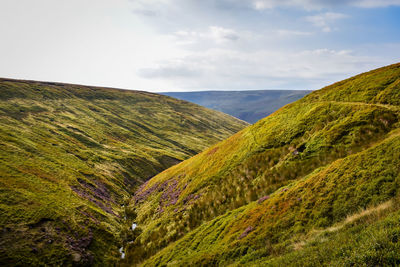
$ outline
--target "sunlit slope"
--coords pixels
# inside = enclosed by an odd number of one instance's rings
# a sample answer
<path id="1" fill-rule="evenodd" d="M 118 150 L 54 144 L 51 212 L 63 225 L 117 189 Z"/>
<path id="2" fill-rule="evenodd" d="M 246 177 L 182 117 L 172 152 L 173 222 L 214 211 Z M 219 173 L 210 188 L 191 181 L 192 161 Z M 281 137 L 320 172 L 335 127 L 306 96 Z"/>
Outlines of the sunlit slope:
<path id="1" fill-rule="evenodd" d="M 248 264 L 257 261 L 262 267 L 265 262 L 274 263 L 278 266 L 284 263 L 311 265 L 319 258 L 324 266 L 331 262 L 343 262 L 347 264 L 390 265 L 399 264 L 400 260 L 398 239 L 400 230 L 399 202 L 400 174 L 400 131 L 396 130 L 390 133 L 386 139 L 363 151 L 336 161 L 323 168 L 276 191 L 263 201 L 256 201 L 237 209 L 228 212 L 202 225 L 162 251 L 146 263 L 151 264 L 173 262 L 181 266 L 189 263 L 204 264 L 228 264 L 233 263 Z M 370 223 L 382 224 L 383 229 L 364 230 L 363 220 L 370 213 L 376 217 L 369 218 Z M 390 223 L 380 222 L 388 215 L 380 216 L 373 214 L 390 208 L 393 213 Z M 338 245 L 337 236 L 333 235 L 353 227 L 353 231 L 347 231 L 347 236 L 339 237 L 342 242 L 338 247 L 329 247 L 331 242 Z M 328 247 L 337 254 L 330 255 L 317 247 Z M 313 250 L 320 250 L 319 254 L 312 254 Z M 350 245 L 359 243 L 358 248 Z M 377 205 L 385 203 L 381 208 Z M 354 219 L 346 216 L 353 215 Z M 366 212 L 359 211 L 366 208 Z M 342 253 L 340 247 L 345 248 Z"/>
<path id="2" fill-rule="evenodd" d="M 151 263 L 173 261 L 180 257 L 183 262 L 196 262 L 196 258 L 210 258 L 210 263 L 222 263 L 231 258 L 240 257 L 258 249 L 267 237 L 272 246 L 281 246 L 282 252 L 288 248 L 292 233 L 304 233 L 315 227 L 327 227 L 361 208 L 381 203 L 396 195 L 398 172 L 396 158 L 398 151 L 397 129 L 399 128 L 400 64 L 395 64 L 350 78 L 317 91 L 294 103 L 286 106 L 273 114 L 222 142 L 154 177 L 137 191 L 131 206 L 135 208 L 138 215 L 137 221 L 142 232 L 131 246 L 128 256 L 130 262 L 137 262 L 147 258 L 172 242 L 178 240 L 152 259 Z M 365 192 L 358 197 L 360 202 L 347 201 L 347 195 L 340 195 L 343 191 L 335 191 L 337 183 L 343 183 L 343 189 L 348 184 L 358 187 L 353 193 Z M 331 185 L 331 201 L 324 203 L 323 194 L 317 191 L 307 191 L 315 186 L 319 179 Z M 288 208 L 292 205 L 302 210 L 312 210 L 319 204 L 320 213 L 303 217 Z M 364 172 L 376 175 L 375 180 L 364 178 L 353 184 L 363 168 L 367 168 Z M 376 189 L 386 179 L 390 182 L 385 188 L 370 196 L 368 188 Z M 337 177 L 325 175 L 326 170 L 350 175 Z M 355 160 L 364 157 L 371 162 L 359 166 Z M 244 238 L 254 231 L 254 237 L 259 235 L 262 241 Z M 297 190 L 289 201 L 281 199 L 289 194 L 290 190 Z M 354 170 L 339 170 L 346 161 Z M 338 208 L 331 202 L 336 198 L 343 198 Z M 381 153 L 388 162 L 375 162 Z M 307 181 L 313 182 L 307 188 L 300 183 Z M 281 213 L 286 215 L 281 219 L 286 223 L 279 223 Z M 393 149 L 392 154 L 387 153 L 386 147 Z M 377 153 L 373 157 L 365 151 Z M 278 232 L 273 238 L 267 234 Z M 341 211 L 331 214 L 335 208 Z M 389 173 L 384 168 L 393 168 Z M 296 216 L 299 221 L 293 226 Z M 287 216 L 291 221 L 285 222 Z M 272 211 L 274 216 L 268 215 Z"/>
<path id="3" fill-rule="evenodd" d="M 0 260 L 2 264 L 36 265 L 41 264 L 57 265 L 74 262 L 78 264 L 109 263 L 119 257 L 118 248 L 122 243 L 121 228 L 125 221 L 121 206 L 136 186 L 163 170 L 197 153 L 206 147 L 233 134 L 244 127 L 246 123 L 229 116 L 190 103 L 151 93 L 74 85 L 0 79 L 0 200 L 1 225 Z"/>

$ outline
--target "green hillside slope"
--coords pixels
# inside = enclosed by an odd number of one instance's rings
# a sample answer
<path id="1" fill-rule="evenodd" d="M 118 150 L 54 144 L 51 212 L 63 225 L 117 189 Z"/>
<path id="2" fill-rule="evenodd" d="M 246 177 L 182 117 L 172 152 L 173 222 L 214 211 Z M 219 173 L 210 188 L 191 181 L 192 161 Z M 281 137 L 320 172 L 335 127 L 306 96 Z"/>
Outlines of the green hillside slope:
<path id="1" fill-rule="evenodd" d="M 302 90 L 245 90 L 243 91 L 210 91 L 188 92 L 172 92 L 162 93 L 162 94 L 188 101 L 201 105 L 205 107 L 224 112 L 247 122 L 254 123 L 263 118 L 269 115 L 283 106 L 287 104 L 296 101 L 312 91 Z"/>
<path id="2" fill-rule="evenodd" d="M 400 64 L 395 64 L 353 77 L 316 91 L 296 102 L 288 105 L 273 114 L 192 158 L 172 167 L 151 179 L 138 190 L 130 205 L 137 213 L 136 222 L 138 226 L 134 240 L 129 245 L 127 262 L 131 264 L 143 261 L 148 265 L 223 264 L 279 265 L 285 263 L 310 265 L 317 260 L 322 264 L 336 263 L 375 264 L 400 263 L 400 259 L 392 252 L 399 248 L 396 235 L 400 229 L 397 198 L 400 180 L 400 86 Z M 375 248 L 369 246 L 373 242 L 371 235 L 385 233 L 378 238 L 381 245 Z M 333 256 L 323 251 L 329 246 Z M 346 218 L 351 215 L 356 218 L 350 222 Z M 364 244 L 356 250 L 351 245 Z M 342 245 L 344 239 L 353 241 Z M 364 231 L 363 225 L 369 228 Z M 363 209 L 367 210 L 358 214 Z"/>
<path id="3" fill-rule="evenodd" d="M 137 186 L 161 171 L 197 153 L 207 147 L 231 135 L 244 127 L 246 123 L 219 112 L 213 111 L 190 103 L 151 93 L 63 84 L 0 79 L 0 226 L 1 230 L 0 251 L 0 262 L 4 265 L 26 265 L 94 264 L 99 265 L 110 264 L 121 257 L 118 251 L 124 237 L 123 229 L 133 215 L 122 206 Z"/>

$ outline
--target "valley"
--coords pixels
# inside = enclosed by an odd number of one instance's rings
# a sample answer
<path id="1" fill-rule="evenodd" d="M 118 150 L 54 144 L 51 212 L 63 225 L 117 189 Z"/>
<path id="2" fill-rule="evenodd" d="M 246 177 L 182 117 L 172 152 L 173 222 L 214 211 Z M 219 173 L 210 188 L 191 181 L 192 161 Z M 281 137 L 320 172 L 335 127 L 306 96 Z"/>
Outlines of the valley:
<path id="1" fill-rule="evenodd" d="M 399 251 L 400 207 L 400 64 L 394 64 L 349 78 L 313 92 L 298 100 L 283 107 L 252 125 L 223 113 L 170 97 L 146 92 L 66 84 L 0 79 L 1 191 L 1 249 L 0 260 L 4 265 L 177 266 L 241 266 L 324 265 L 400 265 Z"/>
<path id="2" fill-rule="evenodd" d="M 400 0 L 359 0 L 343 1 L 309 0 L 151 0 L 86 1 L 0 0 L 0 267 L 50 266 L 83 267 L 239 267 L 400 266 Z"/>
<path id="3" fill-rule="evenodd" d="M 120 257 L 118 250 L 122 243 L 122 230 L 127 222 L 124 217 L 130 218 L 132 214 L 124 211 L 123 205 L 128 202 L 134 190 L 141 184 L 163 170 L 194 155 L 209 146 L 227 137 L 245 127 L 246 123 L 220 112 L 212 111 L 190 103 L 151 93 L 66 84 L 0 79 L 0 131 L 1 221 L 0 262 L 7 265 L 41 265 L 82 264 L 107 265 L 116 262 Z"/>

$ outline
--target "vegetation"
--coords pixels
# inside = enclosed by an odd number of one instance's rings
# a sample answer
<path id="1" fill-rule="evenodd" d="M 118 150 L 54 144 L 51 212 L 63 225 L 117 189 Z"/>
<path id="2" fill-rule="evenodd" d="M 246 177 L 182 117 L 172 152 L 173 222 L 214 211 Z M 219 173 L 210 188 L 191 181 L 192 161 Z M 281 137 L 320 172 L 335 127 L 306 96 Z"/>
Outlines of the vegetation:
<path id="1" fill-rule="evenodd" d="M 1 219 L 0 262 L 4 265 L 114 265 L 123 251 L 127 256 L 119 265 L 170 266 L 202 265 L 263 266 L 299 265 L 368 266 L 400 265 L 399 249 L 400 219 L 400 64 L 395 64 L 353 77 L 316 91 L 246 128 L 243 121 L 190 103 L 150 93 L 60 84 L 0 79 L 0 175 L 0 205 Z M 234 136 L 217 143 L 235 132 Z"/>
<path id="2" fill-rule="evenodd" d="M 0 79 L 0 225 L 1 229 L 0 258 L 2 265 L 63 265 L 80 264 L 110 265 L 120 258 L 119 248 L 125 238 L 135 236 L 125 231 L 135 217 L 135 211 L 124 207 L 134 189 L 152 176 L 242 129 L 246 123 L 219 112 L 213 111 L 190 103 L 151 93 L 64 84 Z"/>
<path id="3" fill-rule="evenodd" d="M 126 264 L 161 265 L 277 265 L 287 264 L 298 265 L 393 265 L 400 264 L 398 256 L 399 211 L 400 155 L 400 82 L 400 64 L 395 64 L 353 77 L 316 91 L 296 102 L 288 105 L 264 119 L 193 157 L 156 175 L 137 190 L 129 206 L 137 215 L 136 221 L 141 231 L 128 246 Z"/>
<path id="4" fill-rule="evenodd" d="M 312 91 L 302 90 L 250 90 L 248 91 L 211 91 L 189 92 L 173 92 L 163 93 L 163 94 L 191 102 L 216 110 L 224 112 L 247 122 L 254 123 L 263 118 L 271 114 L 278 109 L 289 103 L 293 102 L 303 97 Z"/>
<path id="5" fill-rule="evenodd" d="M 372 207 L 389 200 L 398 195 L 400 154 L 400 133 L 398 130 L 394 137 L 390 137 L 380 144 L 362 152 L 336 161 L 329 166 L 311 175 L 292 183 L 286 188 L 272 194 L 270 198 L 259 204 L 255 202 L 221 216 L 199 227 L 149 261 L 149 265 L 174 260 L 184 265 L 189 262 L 198 264 L 211 263 L 228 264 L 237 262 L 246 264 L 260 258 L 276 261 L 275 256 L 293 251 L 297 244 L 302 241 L 307 245 L 315 241 L 310 238 L 305 238 L 304 235 L 313 235 L 313 232 L 328 232 L 322 237 L 327 238 L 332 231 L 325 229 L 337 223 L 341 225 L 348 215 L 355 213 L 360 209 Z M 365 264 L 372 262 L 382 265 L 387 261 L 391 262 L 391 258 L 379 258 L 379 255 L 392 255 L 398 246 L 397 241 L 392 244 L 386 240 L 377 250 L 373 260 L 368 258 L 360 248 L 360 254 L 353 255 L 354 251 L 346 252 L 355 257 L 365 257 L 366 262 L 357 262 Z M 365 239 L 360 242 L 369 242 L 363 245 L 365 250 L 376 250 L 367 246 L 374 240 L 368 240 L 367 234 L 363 233 Z M 399 221 L 395 221 L 390 230 L 399 230 Z M 353 234 L 348 240 L 359 241 L 359 235 Z M 308 258 L 301 261 L 308 265 L 314 262 Z M 352 249 L 350 245 L 345 243 L 348 251 Z M 357 222 L 351 222 L 352 226 L 358 227 Z M 285 262 L 287 258 L 281 256 L 281 262 Z M 309 251 L 308 254 L 312 259 L 313 253 Z M 291 257 L 292 263 L 297 262 Z M 340 262 L 344 259 L 335 259 Z M 301 247 L 296 249 L 301 252 Z M 341 232 L 339 228 L 335 232 Z M 400 259 L 396 258 L 398 264 Z M 246 230 L 250 227 L 251 231 Z M 382 229 L 378 231 L 387 231 Z"/>

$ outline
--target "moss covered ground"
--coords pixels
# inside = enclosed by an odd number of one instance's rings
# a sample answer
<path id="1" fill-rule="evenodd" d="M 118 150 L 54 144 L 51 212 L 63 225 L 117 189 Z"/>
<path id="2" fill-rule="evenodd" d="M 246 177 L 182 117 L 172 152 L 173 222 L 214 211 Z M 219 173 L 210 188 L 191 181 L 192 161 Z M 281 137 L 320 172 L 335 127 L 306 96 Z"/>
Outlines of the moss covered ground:
<path id="1" fill-rule="evenodd" d="M 0 251 L 0 265 L 90 265 L 112 265 L 120 258 L 118 249 L 122 244 L 125 234 L 124 230 L 135 215 L 123 206 L 129 199 L 134 189 L 154 175 L 244 128 L 247 124 L 230 116 L 183 101 L 151 93 L 54 83 L 0 79 L 0 226 L 1 230 Z"/>

